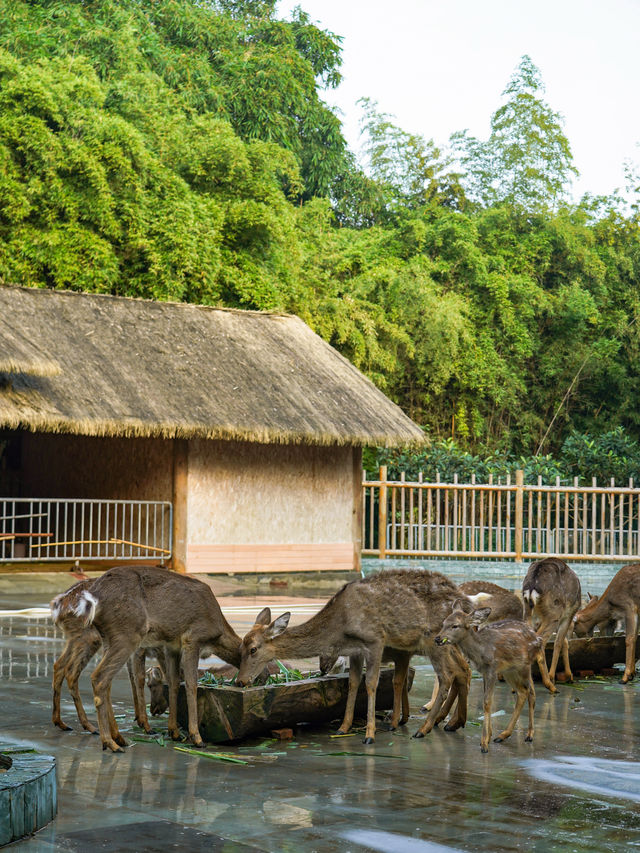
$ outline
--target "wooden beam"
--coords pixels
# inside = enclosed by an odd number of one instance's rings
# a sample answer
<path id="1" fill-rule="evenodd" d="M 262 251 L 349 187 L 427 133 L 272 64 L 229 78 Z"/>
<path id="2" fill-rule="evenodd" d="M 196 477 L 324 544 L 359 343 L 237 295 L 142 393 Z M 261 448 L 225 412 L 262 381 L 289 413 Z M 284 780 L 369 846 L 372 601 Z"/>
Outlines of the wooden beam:
<path id="1" fill-rule="evenodd" d="M 187 533 L 187 523 L 188 519 L 187 510 L 188 468 L 188 439 L 174 439 L 173 444 L 174 448 L 173 461 L 173 523 L 172 528 L 173 550 L 172 567 L 176 572 L 186 573 Z"/>
<path id="2" fill-rule="evenodd" d="M 354 560 L 353 567 L 354 571 L 361 572 L 361 556 L 363 544 L 362 540 L 363 518 L 362 483 L 363 478 L 362 463 L 362 448 L 358 447 L 352 447 L 353 493 L 352 526 L 352 538 L 354 545 Z"/>

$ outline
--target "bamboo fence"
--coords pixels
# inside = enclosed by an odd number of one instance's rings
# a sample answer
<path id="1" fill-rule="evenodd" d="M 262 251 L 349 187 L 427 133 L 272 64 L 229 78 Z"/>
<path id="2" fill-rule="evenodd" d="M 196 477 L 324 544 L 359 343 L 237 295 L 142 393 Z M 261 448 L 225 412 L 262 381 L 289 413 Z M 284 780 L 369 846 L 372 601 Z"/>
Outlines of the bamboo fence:
<path id="1" fill-rule="evenodd" d="M 440 482 L 424 482 L 421 474 L 417 481 L 387 480 L 387 468 L 382 466 L 377 480 L 363 479 L 363 556 L 406 557 L 420 556 L 533 559 L 543 556 L 555 556 L 571 560 L 609 561 L 636 560 L 640 552 L 640 489 L 634 488 L 632 480 L 627 487 L 617 487 L 613 481 L 607 486 L 598 486 L 594 479 L 591 486 L 579 485 L 576 478 L 573 486 L 563 485 L 557 480 L 555 485 L 524 485 L 523 471 L 517 471 L 515 481 L 479 483 Z"/>

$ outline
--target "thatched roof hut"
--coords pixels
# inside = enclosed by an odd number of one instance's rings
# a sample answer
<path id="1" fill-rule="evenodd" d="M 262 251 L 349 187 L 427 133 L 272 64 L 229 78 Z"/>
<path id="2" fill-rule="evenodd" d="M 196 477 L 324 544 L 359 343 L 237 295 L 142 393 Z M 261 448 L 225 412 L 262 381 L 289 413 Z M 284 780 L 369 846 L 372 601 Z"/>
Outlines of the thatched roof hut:
<path id="1" fill-rule="evenodd" d="M 0 287 L 0 427 L 97 436 L 133 436 L 218 439 L 264 443 L 332 445 L 396 445 L 423 441 L 422 431 L 360 372 L 295 316 L 42 289 Z"/>

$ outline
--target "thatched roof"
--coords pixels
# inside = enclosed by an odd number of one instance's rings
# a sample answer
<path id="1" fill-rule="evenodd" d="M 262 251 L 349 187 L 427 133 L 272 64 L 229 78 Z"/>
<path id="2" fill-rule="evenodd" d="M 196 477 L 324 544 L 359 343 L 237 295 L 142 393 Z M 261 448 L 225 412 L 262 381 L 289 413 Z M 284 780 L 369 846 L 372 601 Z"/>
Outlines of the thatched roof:
<path id="1" fill-rule="evenodd" d="M 24 338 L 24 334 L 6 322 L 0 314 L 0 373 L 17 373 L 32 374 L 44 376 L 51 376 L 61 372 L 58 364 L 44 356 L 33 343 Z"/>
<path id="2" fill-rule="evenodd" d="M 363 375 L 297 317 L 279 314 L 217 309 L 208 307 L 41 289 L 0 287 L 0 316 L 6 332 L 1 338 L 0 372 L 0 426 L 50 432 L 102 435 L 217 438 L 272 443 L 398 445 L 422 440 L 422 431 Z M 20 341 L 35 342 L 44 359 L 61 365 L 59 375 L 33 376 L 20 371 L 21 358 Z"/>

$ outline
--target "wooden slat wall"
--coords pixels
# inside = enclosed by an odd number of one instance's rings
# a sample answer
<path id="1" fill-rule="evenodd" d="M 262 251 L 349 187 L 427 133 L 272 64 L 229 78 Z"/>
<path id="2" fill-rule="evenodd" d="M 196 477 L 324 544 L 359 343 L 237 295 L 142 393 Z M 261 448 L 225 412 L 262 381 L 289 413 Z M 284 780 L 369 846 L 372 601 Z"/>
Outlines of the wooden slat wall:
<path id="1" fill-rule="evenodd" d="M 354 547 L 352 542 L 347 543 L 262 545 L 199 545 L 195 544 L 187 546 L 187 573 L 266 573 L 312 571 L 354 571 Z"/>

